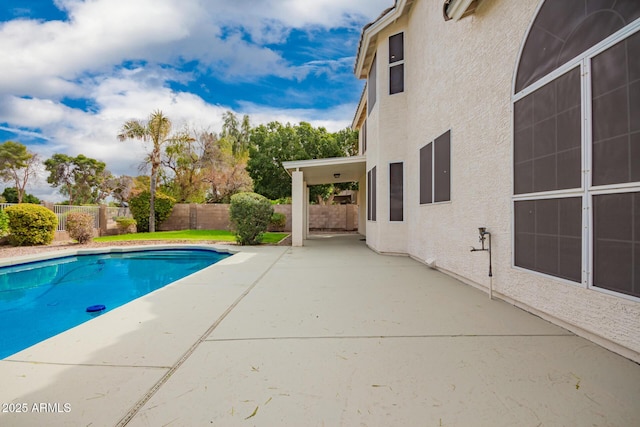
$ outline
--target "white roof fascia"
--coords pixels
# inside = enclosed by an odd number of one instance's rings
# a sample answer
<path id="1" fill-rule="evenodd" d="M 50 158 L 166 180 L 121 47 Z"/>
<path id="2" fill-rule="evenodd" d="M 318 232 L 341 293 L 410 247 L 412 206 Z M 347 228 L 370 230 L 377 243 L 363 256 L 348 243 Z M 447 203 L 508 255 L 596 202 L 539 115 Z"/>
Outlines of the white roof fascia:
<path id="1" fill-rule="evenodd" d="M 469 7 L 473 0 L 452 0 L 447 7 L 446 12 L 449 17 L 455 21 L 458 21 L 462 17 Z"/>
<path id="2" fill-rule="evenodd" d="M 360 54 L 357 60 L 355 71 L 356 78 L 359 78 L 365 61 L 367 49 L 373 36 L 401 17 L 406 6 L 407 0 L 398 0 L 393 9 L 380 19 L 364 30 L 364 35 L 362 41 L 362 45 L 360 48 Z"/>
<path id="3" fill-rule="evenodd" d="M 328 158 L 320 159 L 312 159 L 306 160 L 288 161 L 282 162 L 282 166 L 287 170 L 298 168 L 306 167 L 321 166 L 328 166 L 346 164 L 364 162 L 366 162 L 366 156 L 349 156 L 347 157 Z"/>
<path id="4" fill-rule="evenodd" d="M 365 87 L 361 95 L 356 111 L 355 115 L 352 121 L 351 128 L 353 130 L 357 130 L 357 126 L 360 118 L 363 113 L 364 113 L 364 109 L 366 104 L 366 97 L 365 93 L 366 89 L 366 84 Z"/>

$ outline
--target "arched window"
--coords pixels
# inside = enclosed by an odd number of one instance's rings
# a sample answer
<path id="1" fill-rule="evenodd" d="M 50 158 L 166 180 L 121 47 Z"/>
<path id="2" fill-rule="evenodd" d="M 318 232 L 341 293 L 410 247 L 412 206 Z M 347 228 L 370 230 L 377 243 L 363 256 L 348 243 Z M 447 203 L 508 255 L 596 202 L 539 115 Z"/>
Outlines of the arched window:
<path id="1" fill-rule="evenodd" d="M 605 290 L 640 298 L 640 0 L 546 0 L 540 7 L 523 46 L 514 82 L 514 266 L 519 267 Z"/>

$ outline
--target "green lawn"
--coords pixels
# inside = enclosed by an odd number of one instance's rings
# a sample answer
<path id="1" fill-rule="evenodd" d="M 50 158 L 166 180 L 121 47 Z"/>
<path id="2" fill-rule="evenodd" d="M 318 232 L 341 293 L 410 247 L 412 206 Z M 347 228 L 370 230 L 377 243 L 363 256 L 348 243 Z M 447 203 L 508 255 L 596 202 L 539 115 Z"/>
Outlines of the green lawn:
<path id="1" fill-rule="evenodd" d="M 99 242 L 130 241 L 155 240 L 187 240 L 200 241 L 202 240 L 228 242 L 235 242 L 235 237 L 232 232 L 223 230 L 183 230 L 179 231 L 174 231 L 147 233 L 138 233 L 98 237 L 93 240 Z M 263 243 L 272 244 L 277 243 L 289 235 L 286 233 L 275 233 L 267 232 L 263 237 Z"/>

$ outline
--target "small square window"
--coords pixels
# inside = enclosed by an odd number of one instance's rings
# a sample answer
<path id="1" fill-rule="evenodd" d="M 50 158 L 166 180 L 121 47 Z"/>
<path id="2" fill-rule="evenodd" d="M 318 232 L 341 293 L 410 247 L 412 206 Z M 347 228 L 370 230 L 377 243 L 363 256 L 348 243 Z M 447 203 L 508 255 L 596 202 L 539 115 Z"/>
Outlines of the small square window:
<path id="1" fill-rule="evenodd" d="M 392 64 L 392 63 L 404 60 L 404 42 L 403 33 L 399 33 L 389 38 L 389 63 Z"/>
<path id="2" fill-rule="evenodd" d="M 404 64 L 400 64 L 395 66 L 390 67 L 390 94 L 394 94 L 404 92 Z"/>

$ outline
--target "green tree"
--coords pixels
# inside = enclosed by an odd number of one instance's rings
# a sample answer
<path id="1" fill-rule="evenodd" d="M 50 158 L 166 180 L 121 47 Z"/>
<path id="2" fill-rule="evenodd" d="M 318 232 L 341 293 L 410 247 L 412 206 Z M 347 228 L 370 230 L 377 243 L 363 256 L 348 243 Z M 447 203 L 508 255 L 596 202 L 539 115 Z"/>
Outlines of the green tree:
<path id="1" fill-rule="evenodd" d="M 201 203 L 205 201 L 205 197 L 206 185 L 203 180 L 204 173 L 203 168 L 207 149 L 205 141 L 197 135 L 190 139 L 170 141 L 166 146 L 164 156 L 162 163 L 172 174 L 168 177 L 163 187 L 163 191 L 177 200 L 182 203 Z"/>
<path id="2" fill-rule="evenodd" d="M 228 139 L 231 144 L 233 154 L 237 156 L 247 152 L 249 146 L 251 131 L 250 119 L 248 115 L 244 115 L 241 122 L 240 122 L 234 112 L 228 111 L 223 114 L 223 123 L 221 135 L 221 139 Z"/>
<path id="3" fill-rule="evenodd" d="M 145 191 L 130 199 L 130 210 L 137 224 L 137 231 L 141 232 L 145 232 L 149 231 L 150 203 L 150 192 Z M 158 191 L 156 197 L 156 202 L 154 205 L 155 213 L 153 216 L 158 225 L 160 224 L 169 217 L 175 204 L 175 199 Z"/>
<path id="4" fill-rule="evenodd" d="M 36 175 L 36 166 L 39 161 L 37 154 L 30 152 L 23 144 L 12 141 L 7 141 L 0 145 L 0 179 L 6 182 L 12 182 L 17 192 L 17 203 L 22 203 L 28 181 Z"/>
<path id="5" fill-rule="evenodd" d="M 76 157 L 72 157 L 64 154 L 55 154 L 44 162 L 45 168 L 49 173 L 47 181 L 54 188 L 60 187 L 60 193 L 68 197 L 70 205 L 77 204 L 95 204 L 100 202 L 101 194 L 100 188 L 106 177 L 105 172 L 106 163 L 87 157 L 81 154 Z"/>
<path id="6" fill-rule="evenodd" d="M 253 182 L 246 169 L 248 157 L 248 152 L 234 154 L 232 142 L 229 138 L 222 138 L 218 139 L 215 134 L 209 133 L 202 133 L 199 138 L 204 142 L 205 149 L 202 158 L 203 176 L 203 180 L 209 187 L 207 195 L 207 203 L 229 203 L 231 196 L 239 192 L 248 192 L 253 190 Z"/>
<path id="7" fill-rule="evenodd" d="M 74 188 L 75 194 L 74 200 L 79 204 L 98 204 L 103 201 L 105 197 L 109 194 L 109 191 L 104 191 L 103 184 L 105 180 L 111 173 L 105 170 L 106 164 L 98 160 L 89 158 L 81 154 L 73 159 L 74 168 L 73 175 L 75 184 Z"/>
<path id="8" fill-rule="evenodd" d="M 265 125 L 261 125 L 252 129 L 251 136 L 251 144 L 249 154 L 249 160 L 247 164 L 247 169 L 253 181 L 255 192 L 271 199 L 283 198 L 291 195 L 291 179 L 281 165 L 283 161 L 298 160 L 305 158 L 306 156 L 302 143 L 295 127 L 289 124 L 283 125 L 278 122 L 272 122 Z"/>
<path id="9" fill-rule="evenodd" d="M 137 120 L 131 120 L 126 122 L 122 127 L 117 137 L 121 142 L 130 139 L 134 139 L 152 143 L 152 147 L 145 161 L 151 165 L 151 172 L 149 189 L 150 193 L 149 222 L 149 231 L 155 232 L 155 218 L 153 213 L 155 210 L 155 200 L 158 174 L 161 164 L 163 146 L 172 141 L 187 140 L 192 139 L 189 135 L 184 133 L 173 135 L 171 134 L 172 126 L 172 121 L 159 110 L 157 110 L 151 114 L 146 122 Z"/>
<path id="10" fill-rule="evenodd" d="M 283 161 L 329 158 L 348 156 L 357 153 L 357 133 L 347 129 L 334 133 L 330 133 L 324 128 L 314 128 L 309 123 L 303 122 L 297 125 L 283 125 L 277 122 L 273 122 L 252 129 L 251 136 L 250 157 L 247 167 L 249 173 L 254 183 L 254 191 L 271 199 L 285 198 L 291 195 L 291 180 L 282 166 Z M 342 187 L 331 185 L 323 185 L 310 187 L 310 197 L 314 200 L 328 200 Z"/>
<path id="11" fill-rule="evenodd" d="M 3 190 L 2 196 L 6 203 L 23 203 L 40 204 L 41 202 L 39 199 L 31 194 L 26 193 L 24 194 L 21 202 L 19 202 L 18 193 L 17 189 L 14 187 L 8 187 Z"/>
<path id="12" fill-rule="evenodd" d="M 121 176 L 112 178 L 112 182 L 111 184 L 112 190 L 111 194 L 117 201 L 120 206 L 123 206 L 125 202 L 128 202 L 130 197 L 131 197 L 134 186 L 134 178 L 126 175 Z M 144 187 L 144 188 L 148 188 L 148 185 Z"/>
<path id="13" fill-rule="evenodd" d="M 73 191 L 72 189 L 74 184 L 73 171 L 73 158 L 65 154 L 58 154 L 53 155 L 52 157 L 44 162 L 45 168 L 49 173 L 47 181 L 54 188 L 60 187 L 60 193 L 69 197 L 69 204 L 73 204 Z"/>

